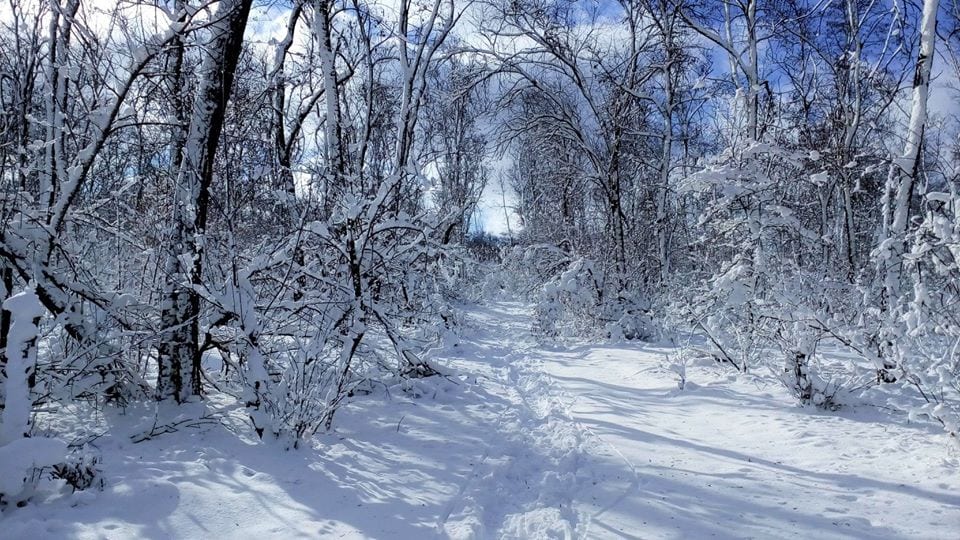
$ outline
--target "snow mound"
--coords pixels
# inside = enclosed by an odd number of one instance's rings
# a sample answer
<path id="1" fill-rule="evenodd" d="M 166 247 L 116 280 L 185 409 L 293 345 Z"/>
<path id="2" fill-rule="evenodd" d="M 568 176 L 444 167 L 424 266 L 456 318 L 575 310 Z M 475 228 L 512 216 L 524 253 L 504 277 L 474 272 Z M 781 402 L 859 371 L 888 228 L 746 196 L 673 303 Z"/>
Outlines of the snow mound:
<path id="1" fill-rule="evenodd" d="M 57 439 L 36 437 L 16 439 L 0 447 L 0 494 L 15 497 L 19 494 L 34 469 L 51 466 L 63 462 L 67 451 L 67 444 Z"/>

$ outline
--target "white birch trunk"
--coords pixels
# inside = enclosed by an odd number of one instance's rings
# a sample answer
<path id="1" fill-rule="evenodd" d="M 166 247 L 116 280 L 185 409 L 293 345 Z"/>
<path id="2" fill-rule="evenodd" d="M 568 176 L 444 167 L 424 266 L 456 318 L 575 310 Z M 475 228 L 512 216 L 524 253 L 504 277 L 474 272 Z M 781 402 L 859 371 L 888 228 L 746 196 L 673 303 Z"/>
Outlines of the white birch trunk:
<path id="1" fill-rule="evenodd" d="M 748 0 L 746 15 L 748 59 L 745 67 L 747 83 L 745 95 L 747 116 L 747 133 L 750 140 L 755 141 L 759 139 L 759 96 L 760 86 L 758 62 L 759 62 L 757 28 L 757 0 Z"/>
<path id="2" fill-rule="evenodd" d="M 921 17 L 920 50 L 916 64 L 911 109 L 906 141 L 903 152 L 892 164 L 884 197 L 885 219 L 889 219 L 889 225 L 885 224 L 884 233 L 881 238 L 885 270 L 885 286 L 887 298 L 890 308 L 902 292 L 902 270 L 907 228 L 910 213 L 911 199 L 922 157 L 921 153 L 924 130 L 927 122 L 927 108 L 931 73 L 936 41 L 936 29 L 939 0 L 925 0 Z"/>
<path id="3" fill-rule="evenodd" d="M 327 164 L 327 188 L 324 201 L 327 216 L 332 210 L 335 197 L 343 196 L 345 167 L 345 156 L 343 155 L 342 126 L 337 79 L 336 61 L 332 44 L 330 4 L 329 0 L 318 0 L 315 4 L 313 31 L 317 42 L 323 82 L 325 107 L 324 132 L 324 146 Z"/>

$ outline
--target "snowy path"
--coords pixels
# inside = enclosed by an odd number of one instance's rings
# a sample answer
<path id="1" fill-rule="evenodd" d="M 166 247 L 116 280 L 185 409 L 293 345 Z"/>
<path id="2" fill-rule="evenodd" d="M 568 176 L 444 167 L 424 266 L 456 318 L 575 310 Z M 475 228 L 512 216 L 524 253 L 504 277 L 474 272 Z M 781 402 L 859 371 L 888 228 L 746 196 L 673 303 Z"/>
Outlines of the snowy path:
<path id="1" fill-rule="evenodd" d="M 318 436 L 314 447 L 293 451 L 243 440 L 242 424 L 232 433 L 218 427 L 169 434 L 135 445 L 124 434 L 143 428 L 128 419 L 112 419 L 115 434 L 100 440 L 106 488 L 43 502 L 0 516 L 0 538 L 396 538 L 405 539 L 442 538 L 881 538 L 960 539 L 960 468 L 935 430 L 902 424 L 869 409 L 828 414 L 795 407 L 783 389 L 760 378 L 735 377 L 715 366 L 688 368 L 688 389 L 677 391 L 676 375 L 662 367 L 669 350 L 633 345 L 549 349 L 536 344 L 529 334 L 530 316 L 526 306 L 506 303 L 471 310 L 463 343 L 447 352 L 441 362 L 457 374 L 448 380 L 434 378 L 416 382 L 409 390 L 357 397 L 337 418 L 335 433 Z"/>
<path id="2" fill-rule="evenodd" d="M 481 317 L 504 342 L 518 346 L 509 369 L 535 384 L 519 385 L 525 401 L 552 421 L 546 424 L 533 423 L 529 430 L 553 430 L 578 465 L 556 471 L 568 477 L 576 538 L 891 538 L 960 539 L 960 469 L 935 428 L 898 423 L 870 408 L 827 413 L 797 407 L 780 386 L 762 378 L 734 377 L 718 366 L 688 367 L 689 384 L 679 392 L 676 374 L 664 368 L 669 350 L 639 345 L 583 347 L 553 350 L 534 345 L 528 336 L 529 316 L 522 306 L 502 304 Z M 524 537 L 541 537 L 532 519 Z"/>
<path id="3" fill-rule="evenodd" d="M 581 439 L 579 427 L 569 418 L 549 387 L 549 379 L 541 372 L 529 369 L 533 344 L 528 336 L 529 320 L 520 306 L 500 306 L 494 310 L 478 309 L 472 316 L 474 326 L 471 341 L 458 347 L 464 359 L 483 358 L 485 377 L 480 383 L 502 400 L 492 411 L 497 423 L 484 439 L 482 458 L 476 465 L 452 505 L 452 512 L 442 520 L 441 532 L 452 538 L 569 538 L 574 536 L 579 519 L 571 505 L 580 483 L 576 473 L 579 467 Z"/>
<path id="4" fill-rule="evenodd" d="M 255 538 L 394 538 L 418 540 L 428 538 L 574 538 L 580 518 L 572 506 L 579 484 L 580 435 L 576 425 L 562 412 L 545 375 L 530 368 L 529 319 L 519 306 L 502 306 L 495 310 L 480 308 L 471 314 L 464 344 L 451 349 L 439 360 L 454 376 L 412 381 L 410 387 L 358 397 L 338 413 L 333 433 L 318 435 L 314 446 L 286 452 L 282 446 L 253 442 L 242 417 L 232 417 L 229 430 L 211 423 L 196 430 L 184 429 L 134 445 L 128 435 L 141 433 L 150 420 L 141 410 L 107 419 L 111 433 L 95 441 L 102 454 L 106 487 L 39 502 L 0 516 L 0 539 Z"/>

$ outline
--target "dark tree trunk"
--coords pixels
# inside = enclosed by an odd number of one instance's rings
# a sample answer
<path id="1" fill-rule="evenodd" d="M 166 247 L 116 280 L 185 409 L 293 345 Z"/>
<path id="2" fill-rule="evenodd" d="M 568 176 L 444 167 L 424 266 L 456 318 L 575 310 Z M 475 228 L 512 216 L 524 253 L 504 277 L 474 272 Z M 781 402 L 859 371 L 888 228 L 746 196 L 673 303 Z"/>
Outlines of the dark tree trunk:
<path id="1" fill-rule="evenodd" d="M 214 160 L 222 129 L 251 4 L 251 0 L 222 0 L 212 23 L 213 40 L 200 70 L 201 83 L 193 107 L 175 188 L 174 228 L 167 252 L 165 302 L 160 319 L 166 332 L 158 346 L 158 399 L 172 398 L 179 402 L 202 393 L 200 334 L 200 309 L 204 247 L 203 237 L 206 229 L 211 186 L 214 173 Z"/>

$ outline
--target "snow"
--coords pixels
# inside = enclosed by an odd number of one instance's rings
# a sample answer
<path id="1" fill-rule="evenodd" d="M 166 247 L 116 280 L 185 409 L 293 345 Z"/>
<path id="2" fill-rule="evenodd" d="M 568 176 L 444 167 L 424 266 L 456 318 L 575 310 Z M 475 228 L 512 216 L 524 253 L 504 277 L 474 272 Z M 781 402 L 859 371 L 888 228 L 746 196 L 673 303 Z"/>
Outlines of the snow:
<path id="1" fill-rule="evenodd" d="M 622 538 L 629 532 L 643 538 L 751 537 L 756 538 L 955 538 L 960 516 L 956 459 L 948 460 L 943 439 L 927 426 L 894 422 L 873 410 L 857 408 L 839 413 L 828 413 L 793 405 L 783 389 L 771 381 L 747 376 L 725 376 L 715 367 L 688 368 L 686 389 L 678 392 L 674 374 L 656 363 L 671 351 L 649 347 L 633 351 L 600 347 L 556 357 L 543 366 L 561 383 L 571 402 L 571 414 L 607 451 L 611 471 L 622 461 L 617 477 L 606 477 L 604 495 L 594 506 L 589 538 Z"/>
<path id="2" fill-rule="evenodd" d="M 34 343 L 37 333 L 35 320 L 46 312 L 32 286 L 9 297 L 2 304 L 3 309 L 11 313 L 11 322 L 7 336 L 8 341 L 3 369 L 3 409 L 0 413 L 0 497 L 14 501 L 19 500 L 35 468 L 51 466 L 62 462 L 66 453 L 66 444 L 58 440 L 39 437 L 33 438 L 23 438 L 30 430 L 31 404 L 29 377 L 36 364 L 36 350 Z"/>
<path id="3" fill-rule="evenodd" d="M 863 405 L 831 413 L 800 407 L 772 375 L 736 375 L 719 364 L 685 362 L 686 387 L 678 390 L 675 349 L 639 344 L 540 345 L 529 335 L 532 309 L 522 304 L 502 303 L 469 309 L 463 340 L 433 358 L 451 375 L 422 379 L 356 396 L 338 415 L 331 433 L 317 435 L 305 449 L 287 451 L 282 444 L 256 442 L 239 407 L 210 398 L 203 412 L 220 419 L 134 443 L 129 439 L 152 425 L 151 411 L 130 409 L 105 415 L 111 431 L 93 443 L 102 455 L 104 490 L 56 494 L 0 515 L 1 536 L 12 538 L 616 538 L 955 538 L 960 522 L 960 465 L 938 428 Z"/>
<path id="4" fill-rule="evenodd" d="M 44 467 L 62 463 L 67 449 L 66 443 L 55 439 L 36 437 L 38 438 L 20 438 L 0 447 L 0 494 L 15 495 L 19 493 L 27 477 L 34 467 Z"/>
<path id="5" fill-rule="evenodd" d="M 11 313 L 11 323 L 8 331 L 3 374 L 4 407 L 0 416 L 0 445 L 12 442 L 22 437 L 29 429 L 29 419 L 31 412 L 30 388 L 28 379 L 36 364 L 36 349 L 33 343 L 37 335 L 37 328 L 34 321 L 46 312 L 33 288 L 28 288 L 2 301 L 2 309 Z M 0 488 L 0 492 L 10 492 Z"/>

